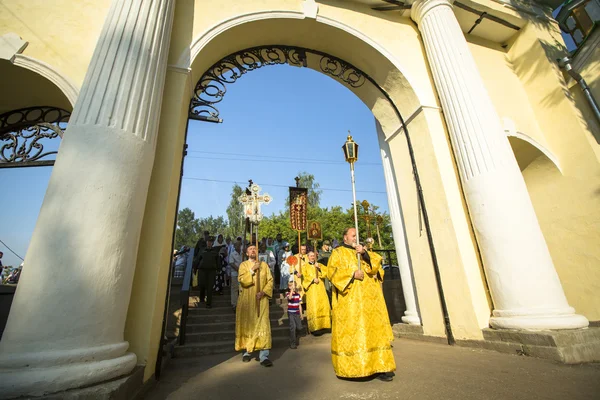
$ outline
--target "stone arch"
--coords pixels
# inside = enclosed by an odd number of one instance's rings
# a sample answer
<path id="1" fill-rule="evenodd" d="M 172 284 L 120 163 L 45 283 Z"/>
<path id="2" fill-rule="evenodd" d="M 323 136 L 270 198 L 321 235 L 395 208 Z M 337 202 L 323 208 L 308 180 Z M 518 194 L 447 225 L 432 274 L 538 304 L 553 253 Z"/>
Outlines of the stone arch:
<path id="1" fill-rule="evenodd" d="M 523 171 L 533 162 L 540 157 L 547 158 L 556 169 L 562 173 L 562 169 L 558 160 L 550 151 L 528 135 L 516 131 L 507 133 L 508 139 L 520 169 Z"/>
<path id="2" fill-rule="evenodd" d="M 179 55 L 178 64 L 170 66 L 172 70 L 188 74 L 191 98 L 194 87 L 206 71 L 224 58 L 241 50 L 271 45 L 307 48 L 336 57 L 359 69 L 371 77 L 374 84 L 355 88 L 338 81 L 360 98 L 372 112 L 381 129 L 380 146 L 392 165 L 390 169 L 403 172 L 395 177 L 398 183 L 392 194 L 408 202 L 409 206 L 396 213 L 397 221 L 401 213 L 410 212 L 411 237 L 409 245 L 417 252 L 431 254 L 431 258 L 423 256 L 414 270 L 420 270 L 419 277 L 415 276 L 415 289 L 423 293 L 435 291 L 439 276 L 422 272 L 425 266 L 430 271 L 448 267 L 446 258 L 439 263 L 443 266 L 438 268 L 433 243 L 454 239 L 453 234 L 467 235 L 469 227 L 465 210 L 460 206 L 462 195 L 458 190 L 458 175 L 449 150 L 450 146 L 445 127 L 438 105 L 430 94 L 432 82 L 420 80 L 417 85 L 404 73 L 401 63 L 375 42 L 359 31 L 334 20 L 318 16 L 314 19 L 307 18 L 301 13 L 290 11 L 252 13 L 224 21 L 212 27 L 191 41 L 191 45 Z M 467 325 L 479 336 L 479 328 L 488 326 L 490 309 L 482 284 L 484 280 L 479 263 L 471 250 L 461 248 L 458 243 L 448 252 L 464 261 L 462 278 L 469 281 L 459 289 L 472 299 L 476 311 L 464 317 L 454 310 L 457 325 Z M 425 209 L 423 191 L 429 191 L 432 202 L 451 197 L 452 209 L 446 206 L 435 216 L 437 224 L 442 224 L 449 218 L 455 218 L 457 229 L 441 233 L 433 240 L 424 234 L 425 229 L 431 231 L 429 224 L 421 219 L 421 210 Z M 437 291 L 424 305 L 420 304 L 419 311 L 430 316 L 422 322 L 429 335 L 445 335 L 442 319 L 433 317 L 441 314 Z M 427 171 L 427 162 L 436 163 L 423 190 L 418 182 L 417 163 Z M 409 136 L 418 137 L 420 150 L 416 160 Z M 405 239 L 395 240 L 397 246 L 405 243 Z M 414 228 L 422 225 L 422 230 L 417 234 Z M 386 182 L 389 197 L 391 186 Z M 328 37 L 326 44 L 322 37 Z M 319 71 L 312 63 L 312 69 Z M 447 246 L 441 252 L 449 251 Z"/>
<path id="3" fill-rule="evenodd" d="M 345 85 L 371 109 L 387 137 L 398 131 L 401 124 L 395 108 L 406 118 L 425 106 L 421 100 L 424 96 L 405 74 L 399 61 L 395 59 L 373 40 L 355 29 L 335 20 L 319 16 L 315 19 L 306 18 L 302 12 L 292 11 L 260 11 L 221 21 L 210 29 L 195 38 L 189 47 L 179 55 L 177 64 L 172 67 L 187 69 L 191 72 L 191 82 L 197 82 L 205 72 L 215 63 L 230 54 L 243 49 L 266 45 L 281 45 L 306 48 L 334 56 L 353 65 L 366 73 L 388 94 L 393 104 L 382 96 L 378 89 L 371 85 L 355 88 Z M 332 38 L 326 45 L 318 39 L 324 35 Z M 310 63 L 307 67 L 318 70 L 317 66 Z M 334 48 L 331 43 L 343 44 Z M 341 37 L 345 40 L 334 40 Z"/>

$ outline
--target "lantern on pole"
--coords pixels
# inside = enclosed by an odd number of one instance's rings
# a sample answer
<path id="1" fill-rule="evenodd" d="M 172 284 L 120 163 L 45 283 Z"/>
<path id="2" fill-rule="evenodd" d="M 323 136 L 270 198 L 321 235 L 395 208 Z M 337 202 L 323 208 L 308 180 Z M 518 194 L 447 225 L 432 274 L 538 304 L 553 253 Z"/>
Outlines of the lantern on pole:
<path id="1" fill-rule="evenodd" d="M 342 148 L 344 152 L 345 159 L 350 165 L 352 187 L 354 215 L 356 235 L 356 242 L 357 246 L 360 243 L 359 236 L 357 206 L 355 184 L 354 164 L 358 159 L 358 144 L 354 142 L 352 136 L 348 134 L 347 140 L 344 144 Z M 360 260 L 360 254 L 357 254 L 358 268 L 360 270 L 361 263 Z"/>

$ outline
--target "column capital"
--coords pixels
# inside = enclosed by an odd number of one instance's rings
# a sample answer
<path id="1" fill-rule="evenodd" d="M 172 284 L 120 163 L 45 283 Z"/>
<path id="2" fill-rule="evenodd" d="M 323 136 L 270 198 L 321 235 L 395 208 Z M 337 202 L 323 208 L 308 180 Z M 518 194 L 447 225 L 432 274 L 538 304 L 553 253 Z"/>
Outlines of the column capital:
<path id="1" fill-rule="evenodd" d="M 419 25 L 426 14 L 433 9 L 439 6 L 446 6 L 451 8 L 454 0 L 417 0 L 412 3 L 411 12 L 411 18 Z"/>

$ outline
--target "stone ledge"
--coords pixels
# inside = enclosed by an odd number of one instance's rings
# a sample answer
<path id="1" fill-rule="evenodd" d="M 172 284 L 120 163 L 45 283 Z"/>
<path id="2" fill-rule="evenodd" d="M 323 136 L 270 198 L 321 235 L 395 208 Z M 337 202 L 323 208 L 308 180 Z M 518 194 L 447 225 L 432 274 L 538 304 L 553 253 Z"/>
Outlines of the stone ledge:
<path id="1" fill-rule="evenodd" d="M 395 337 L 400 338 L 423 341 L 435 343 L 447 344 L 447 337 L 441 337 L 425 335 L 423 329 L 422 325 L 413 325 L 402 323 L 397 323 L 392 326 L 392 330 Z"/>
<path id="2" fill-rule="evenodd" d="M 600 328 L 589 328 L 572 330 L 552 331 L 497 330 L 488 328 L 482 329 L 484 340 L 456 340 L 456 346 L 469 347 L 496 351 L 509 354 L 522 355 L 553 360 L 566 364 L 575 364 L 595 362 L 600 362 Z M 447 344 L 447 338 L 424 335 L 422 326 L 412 325 L 402 323 L 393 325 L 392 329 L 395 337 L 436 343 Z"/>
<path id="3" fill-rule="evenodd" d="M 472 347 L 497 351 L 510 354 L 522 355 L 553 360 L 566 364 L 574 364 L 594 362 L 600 361 L 600 329 L 596 328 L 559 331 L 538 331 L 496 330 L 487 328 L 482 330 L 485 340 L 481 341 L 471 340 L 457 340 L 457 345 L 463 347 Z"/>
<path id="4" fill-rule="evenodd" d="M 136 366 L 129 375 L 106 382 L 91 386 L 82 388 L 72 389 L 67 391 L 49 394 L 38 397 L 21 397 L 18 399 L 45 400 L 129 400 L 139 398 L 140 393 L 144 387 L 143 382 L 144 370 L 144 366 Z"/>
<path id="5" fill-rule="evenodd" d="M 502 346 L 506 348 L 513 346 L 519 354 L 554 360 L 566 364 L 573 364 L 595 362 L 600 362 L 600 328 L 588 328 L 571 330 L 551 331 L 497 330 L 487 328 L 482 330 L 485 339 L 483 348 L 495 349 Z M 520 354 L 517 348 L 521 347 Z M 461 345 L 470 343 L 459 343 Z M 461 341 L 465 342 L 474 342 L 472 341 Z"/>

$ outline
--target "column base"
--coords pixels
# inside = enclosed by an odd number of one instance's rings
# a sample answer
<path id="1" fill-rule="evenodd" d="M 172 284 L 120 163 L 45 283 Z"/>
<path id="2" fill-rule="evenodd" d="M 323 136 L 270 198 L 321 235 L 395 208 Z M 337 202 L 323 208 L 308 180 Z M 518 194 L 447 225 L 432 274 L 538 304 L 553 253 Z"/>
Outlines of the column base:
<path id="1" fill-rule="evenodd" d="M 411 313 L 405 312 L 405 315 L 401 318 L 402 322 L 411 325 L 419 325 L 420 327 L 421 323 L 420 319 L 418 316 Z"/>
<path id="2" fill-rule="evenodd" d="M 555 310 L 494 310 L 490 322 L 490 326 L 495 329 L 532 330 L 553 330 L 578 329 L 588 327 L 589 321 L 583 316 L 575 314 L 575 310 L 570 307 L 565 309 Z"/>
<path id="3" fill-rule="evenodd" d="M 36 367 L 34 365 L 21 368 L 10 368 L 4 365 L 0 369 L 0 392 L 3 398 L 13 398 L 23 396 L 39 396 L 49 393 L 53 393 L 79 387 L 87 386 L 119 377 L 127 374 L 133 370 L 137 361 L 136 355 L 132 353 L 127 353 L 119 357 L 97 361 L 82 362 L 63 365 Z"/>

